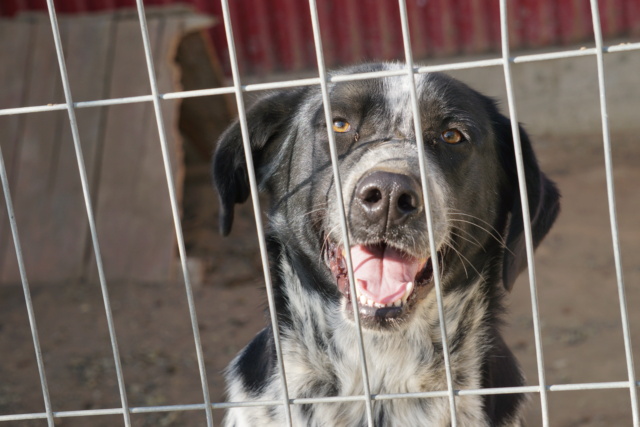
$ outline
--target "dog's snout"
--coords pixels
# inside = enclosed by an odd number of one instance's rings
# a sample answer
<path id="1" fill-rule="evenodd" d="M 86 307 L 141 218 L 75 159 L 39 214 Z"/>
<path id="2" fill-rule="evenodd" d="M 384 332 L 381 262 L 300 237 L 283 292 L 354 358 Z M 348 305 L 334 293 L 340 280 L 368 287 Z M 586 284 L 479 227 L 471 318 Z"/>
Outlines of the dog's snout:
<path id="1" fill-rule="evenodd" d="M 384 171 L 375 171 L 365 176 L 358 182 L 355 193 L 356 203 L 364 213 L 368 220 L 374 223 L 387 222 L 391 225 L 400 224 L 417 212 L 421 211 L 422 204 L 420 187 L 414 178 L 408 175 Z"/>

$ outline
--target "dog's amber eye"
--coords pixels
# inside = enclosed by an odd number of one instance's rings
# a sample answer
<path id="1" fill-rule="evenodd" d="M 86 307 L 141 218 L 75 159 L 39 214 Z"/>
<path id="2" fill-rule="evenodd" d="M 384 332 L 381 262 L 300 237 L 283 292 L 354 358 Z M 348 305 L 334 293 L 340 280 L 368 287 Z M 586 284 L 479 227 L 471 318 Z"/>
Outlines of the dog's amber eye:
<path id="1" fill-rule="evenodd" d="M 441 139 L 445 142 L 449 144 L 456 144 L 464 140 L 464 137 L 461 132 L 456 129 L 449 129 L 441 133 Z"/>
<path id="2" fill-rule="evenodd" d="M 333 121 L 333 125 L 332 127 L 335 132 L 343 133 L 349 131 L 351 127 L 349 123 L 347 121 L 340 119 L 336 119 Z"/>

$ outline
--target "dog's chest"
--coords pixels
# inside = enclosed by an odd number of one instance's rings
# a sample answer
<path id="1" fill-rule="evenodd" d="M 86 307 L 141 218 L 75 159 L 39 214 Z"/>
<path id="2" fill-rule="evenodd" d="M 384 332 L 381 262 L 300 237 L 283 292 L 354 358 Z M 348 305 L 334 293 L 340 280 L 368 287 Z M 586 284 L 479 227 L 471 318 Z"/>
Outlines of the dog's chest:
<path id="1" fill-rule="evenodd" d="M 326 348 L 310 348 L 302 343 L 288 342 L 285 346 L 285 360 L 289 390 L 292 397 L 342 396 L 360 396 L 365 395 L 359 346 L 353 334 L 340 335 L 339 330 L 330 343 Z M 442 355 L 435 351 L 430 341 L 423 338 L 420 343 L 414 342 L 412 336 L 394 337 L 366 336 L 364 341 L 367 357 L 367 370 L 370 392 L 378 395 L 446 390 L 447 384 Z M 438 398 L 411 398 L 378 400 L 373 403 L 374 423 L 380 426 L 402 425 L 407 426 L 430 425 L 447 425 L 450 421 L 448 397 Z M 298 425 L 319 426 L 355 426 L 366 425 L 367 415 L 364 403 L 350 402 L 315 405 L 304 408 L 292 407 L 294 417 Z M 485 426 L 481 398 L 468 396 L 455 399 L 460 425 Z M 465 384 L 456 384 L 455 388 L 480 386 L 470 372 L 457 372 L 456 377 L 465 379 Z"/>

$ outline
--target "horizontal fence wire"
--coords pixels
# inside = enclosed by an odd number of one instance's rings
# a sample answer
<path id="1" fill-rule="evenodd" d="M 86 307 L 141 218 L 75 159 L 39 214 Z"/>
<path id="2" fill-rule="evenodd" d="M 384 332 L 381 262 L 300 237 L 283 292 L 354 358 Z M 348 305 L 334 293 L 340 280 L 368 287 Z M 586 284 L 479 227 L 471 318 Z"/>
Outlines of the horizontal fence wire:
<path id="1" fill-rule="evenodd" d="M 629 389 L 630 383 L 626 381 L 602 382 L 548 385 L 544 388 L 548 391 L 556 392 L 625 389 Z M 477 389 L 454 390 L 455 396 L 477 396 L 507 394 L 524 393 L 532 394 L 539 393 L 541 388 L 537 386 L 522 386 L 518 387 L 508 387 Z M 130 414 L 195 411 L 205 410 L 206 404 L 187 404 L 185 405 L 173 405 L 134 407 L 129 408 Z M 286 405 L 326 404 L 348 402 L 360 402 L 369 398 L 364 395 L 355 395 L 351 396 L 342 396 L 311 398 L 290 398 Z M 387 394 L 372 394 L 370 398 L 374 401 L 379 401 L 395 399 L 440 398 L 448 396 L 448 391 L 436 391 L 434 392 L 422 392 Z M 266 407 L 284 405 L 283 400 L 256 400 L 252 401 L 241 401 L 218 403 L 211 403 L 211 408 L 220 410 L 245 407 Z M 78 410 L 72 411 L 55 411 L 51 414 L 56 418 L 67 418 L 89 416 L 119 415 L 123 413 L 122 408 L 110 408 L 108 409 Z M 0 422 L 39 419 L 47 419 L 47 413 L 35 413 L 4 415 L 0 415 Z M 640 381 L 635 383 L 636 388 L 640 386 Z"/>
<path id="2" fill-rule="evenodd" d="M 23 285 L 45 405 L 45 412 L 21 414 L 0 415 L 0 422 L 39 419 L 46 419 L 51 427 L 55 418 L 110 415 L 123 415 L 125 427 L 130 425 L 130 414 L 204 410 L 207 416 L 207 425 L 213 426 L 211 410 L 247 407 L 283 406 L 287 424 L 291 425 L 290 405 L 321 404 L 344 402 L 366 402 L 369 426 L 373 425 L 372 402 L 394 399 L 449 397 L 452 425 L 455 426 L 455 396 L 487 395 L 521 393 L 537 393 L 541 395 L 543 424 L 548 426 L 547 392 L 612 389 L 630 389 L 634 427 L 639 427 L 637 392 L 640 383 L 635 378 L 620 253 L 613 183 L 613 170 L 604 85 L 603 54 L 640 50 L 640 43 L 629 43 L 603 47 L 597 0 L 591 0 L 596 47 L 545 53 L 511 56 L 508 47 L 506 0 L 501 0 L 502 57 L 498 58 L 427 66 L 414 66 L 404 0 L 399 0 L 407 69 L 336 76 L 328 76 L 324 66 L 319 24 L 315 0 L 310 0 L 319 77 L 287 80 L 270 83 L 241 85 L 236 60 L 232 61 L 233 86 L 200 90 L 159 93 L 154 72 L 142 0 L 137 0 L 152 95 L 74 102 L 71 95 L 53 0 L 47 1 L 65 97 L 66 103 L 1 109 L 0 116 L 64 110 L 68 112 L 104 302 L 122 406 L 118 408 L 69 411 L 52 411 L 26 273 L 24 268 L 5 167 L 0 150 L 0 174 Z M 318 85 L 322 88 L 325 113 L 330 120 L 331 116 L 327 84 L 350 81 L 399 76 L 410 78 L 415 93 L 414 75 L 438 71 L 449 71 L 493 66 L 503 66 L 513 129 L 525 225 L 539 380 L 539 385 L 515 387 L 457 390 L 453 388 L 450 367 L 447 362 L 447 390 L 426 392 L 387 394 L 373 394 L 369 391 L 366 364 L 366 354 L 356 310 L 363 374 L 363 395 L 310 398 L 289 398 L 286 386 L 286 374 L 281 351 L 264 235 L 251 156 L 247 158 L 258 235 L 284 393 L 281 400 L 211 403 L 209 393 L 191 286 L 185 264 L 186 258 L 167 146 L 166 133 L 160 109 L 161 100 L 180 99 L 204 96 L 235 94 L 246 153 L 250 153 L 246 114 L 241 94 L 248 92 Z M 517 115 L 509 65 L 582 56 L 595 56 L 597 61 L 608 195 L 616 271 L 629 381 L 546 385 L 545 381 L 536 292 L 531 232 L 517 126 Z M 188 298 L 205 402 L 201 404 L 129 407 L 124 382 L 106 282 L 103 269 L 78 132 L 75 109 L 108 106 L 152 101 L 156 116 L 162 153 Z M 227 0 L 223 0 L 224 19 L 231 57 L 235 54 Z M 441 296 L 438 303 L 441 326 L 445 328 Z M 348 241 L 346 221 L 342 207 L 343 238 Z M 336 182 L 340 182 L 337 161 L 332 154 Z M 424 183 L 428 166 L 420 162 L 421 177 Z M 352 265 L 347 259 L 350 281 L 354 285 Z M 412 92 L 412 107 L 416 118 L 417 100 Z M 335 151 L 335 143 L 329 131 L 330 150 Z M 444 350 L 447 361 L 446 333 L 443 329 Z M 427 222 L 431 228 L 430 209 L 427 208 Z M 430 246 L 432 253 L 435 246 L 430 232 Z M 338 199 L 342 202 L 341 189 L 337 185 Z M 420 130 L 419 120 L 415 120 L 416 132 Z M 434 263 L 434 278 L 439 279 Z M 428 194 L 424 194 L 425 200 L 428 205 Z"/>
<path id="3" fill-rule="evenodd" d="M 597 48 L 584 48 L 549 53 L 521 55 L 509 57 L 509 62 L 517 64 L 597 55 Z M 414 73 L 421 74 L 432 72 L 461 70 L 468 69 L 503 66 L 504 58 L 489 59 L 425 66 L 418 66 L 414 68 Z M 241 92 L 250 92 L 283 89 L 305 86 L 320 85 L 321 81 L 319 77 L 287 80 L 273 82 L 241 85 Z M 153 94 L 136 96 L 88 101 L 73 102 L 73 107 L 77 109 L 147 102 L 153 102 Z M 189 98 L 207 96 L 234 94 L 236 89 L 232 87 L 216 88 L 170 92 L 157 95 L 164 100 Z M 335 76 L 327 76 L 327 82 L 333 83 L 405 75 L 406 71 L 391 70 L 387 71 L 373 72 Z M 0 116 L 7 115 L 25 114 L 38 112 L 67 110 L 66 104 L 46 104 L 48 105 L 20 107 L 0 109 Z M 625 43 L 601 48 L 602 52 L 608 54 L 640 50 L 640 43 Z"/>

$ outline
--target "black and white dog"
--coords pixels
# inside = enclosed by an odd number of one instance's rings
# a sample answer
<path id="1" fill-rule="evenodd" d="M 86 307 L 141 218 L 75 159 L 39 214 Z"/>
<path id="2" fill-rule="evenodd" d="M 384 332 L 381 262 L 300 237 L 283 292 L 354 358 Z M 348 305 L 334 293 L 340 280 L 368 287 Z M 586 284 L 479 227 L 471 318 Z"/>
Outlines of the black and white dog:
<path id="1" fill-rule="evenodd" d="M 320 88 L 315 86 L 269 94 L 258 100 L 248 112 L 249 133 L 259 186 L 270 196 L 268 246 L 287 385 L 291 398 L 363 395 L 363 381 L 351 300 L 357 297 L 372 394 L 443 390 L 447 388 L 432 265 L 439 262 L 454 389 L 519 386 L 524 383 L 518 364 L 499 333 L 504 296 L 526 265 L 523 224 L 510 121 L 499 113 L 493 101 L 447 75 L 435 73 L 416 76 L 428 173 L 428 182 L 437 254 L 430 253 L 408 80 L 405 76 L 337 83 L 329 89 L 350 242 L 350 248 L 343 245 Z M 235 401 L 280 399 L 282 394 L 272 329 L 266 326 L 233 361 L 227 371 L 229 399 Z M 220 228 L 225 235 L 231 231 L 235 203 L 243 203 L 250 194 L 240 129 L 237 122 L 222 135 L 214 157 L 213 172 L 221 203 Z M 375 426 L 445 426 L 450 424 L 448 398 L 406 398 L 373 402 Z M 535 246 L 546 236 L 559 211 L 559 194 L 552 182 L 539 170 L 528 136 L 520 129 Z M 520 393 L 485 396 L 457 396 L 456 403 L 458 426 L 519 426 L 524 398 Z M 295 426 L 365 426 L 367 419 L 363 401 L 291 406 Z M 233 408 L 227 415 L 225 426 L 274 426 L 284 424 L 283 406 Z M 340 73 L 357 73 L 404 68 L 400 64 L 365 64 Z M 346 250 L 353 260 L 357 294 L 352 295 L 345 263 Z"/>

